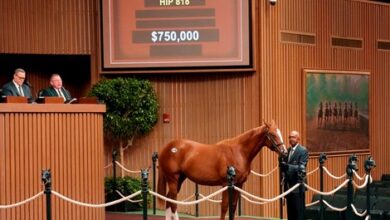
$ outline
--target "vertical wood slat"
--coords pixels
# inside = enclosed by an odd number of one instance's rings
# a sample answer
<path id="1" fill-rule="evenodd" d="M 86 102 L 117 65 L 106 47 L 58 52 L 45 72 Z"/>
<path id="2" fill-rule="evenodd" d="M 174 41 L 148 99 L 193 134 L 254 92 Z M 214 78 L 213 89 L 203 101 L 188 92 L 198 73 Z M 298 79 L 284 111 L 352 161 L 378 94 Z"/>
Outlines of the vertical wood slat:
<path id="1" fill-rule="evenodd" d="M 0 13 L 4 17 L 0 21 L 0 27 L 4 30 L 0 32 L 0 53 L 44 54 L 94 54 L 97 45 L 91 44 L 91 42 L 97 43 L 90 38 L 96 34 L 94 31 L 96 7 L 97 0 L 91 0 L 84 1 L 78 0 L 61 0 L 57 1 L 43 0 L 18 0 L 14 1 L 0 1 Z"/>
<path id="2" fill-rule="evenodd" d="M 0 132 L 0 195 L 4 195 L 0 197 L 0 204 L 5 204 L 6 197 L 5 178 L 6 172 L 5 153 L 6 155 L 5 147 L 5 143 L 4 132 Z M 4 115 L 0 115 L 0 127 L 1 130 L 4 130 L 4 127 L 2 126 L 4 123 Z M 7 213 L 1 212 L 0 213 L 0 217 L 1 219 L 5 219 L 6 218 L 5 215 Z"/>
<path id="3" fill-rule="evenodd" d="M 172 122 L 168 124 L 159 124 L 153 133 L 138 141 L 134 146 L 143 150 L 136 149 L 133 156 L 125 157 L 125 166 L 137 169 L 146 165 L 150 158 L 151 152 L 155 151 L 173 138 L 182 137 L 192 138 L 202 142 L 211 142 L 235 135 L 244 130 L 258 125 L 262 119 L 276 119 L 284 134 L 293 129 L 302 130 L 302 121 L 301 74 L 302 68 L 357 70 L 369 70 L 372 76 L 370 85 L 372 118 L 370 125 L 371 152 L 379 164 L 374 174 L 377 179 L 381 173 L 390 172 L 385 160 L 390 156 L 390 151 L 387 146 L 390 142 L 385 132 L 389 128 L 390 120 L 387 114 L 389 102 L 386 98 L 390 95 L 390 91 L 385 83 L 389 81 L 389 52 L 379 52 L 373 47 L 373 43 L 377 38 L 390 39 L 388 25 L 379 25 L 389 20 L 389 6 L 379 5 L 356 1 L 323 0 L 315 1 L 296 0 L 298 1 L 278 1 L 275 7 L 270 7 L 267 1 L 252 1 L 259 10 L 255 17 L 259 19 L 258 28 L 260 33 L 253 39 L 259 43 L 258 58 L 255 62 L 260 64 L 255 74 L 231 74 L 235 80 L 231 82 L 228 77 L 218 76 L 205 76 L 202 81 L 194 82 L 194 76 L 160 77 L 152 78 L 163 104 L 162 109 L 167 112 L 172 112 Z M 97 21 L 95 14 L 97 1 L 88 0 L 85 6 L 74 1 L 19 0 L 15 1 L 0 1 L 0 6 L 3 17 L 0 22 L 6 31 L 0 33 L 0 53 L 95 54 L 94 48 L 98 42 L 94 40 L 98 33 L 92 31 Z M 278 40 L 280 30 L 315 33 L 317 46 L 313 47 L 281 44 Z M 330 35 L 357 37 L 364 39 L 364 51 L 352 51 L 341 48 L 330 48 Z M 274 187 L 275 179 L 259 180 L 250 178 L 250 182 L 246 183 L 247 188 L 259 195 L 274 195 L 277 191 Z M 244 213 L 264 216 L 278 216 L 274 204 L 261 207 L 244 204 L 248 206 Z M 260 154 L 260 158 L 271 158 L 270 160 L 254 161 L 257 171 L 268 171 L 276 162 L 275 156 L 267 150 Z M 81 22 L 87 12 L 82 11 L 80 17 L 75 19 L 74 8 L 86 8 L 90 14 Z M 23 11 L 33 9 L 34 13 L 25 13 L 19 18 L 14 12 L 18 10 L 21 5 Z M 211 209 L 204 213 L 219 214 L 219 207 L 213 205 Z M 192 184 L 188 184 L 188 190 L 182 192 L 184 198 L 193 190 Z M 41 7 L 52 4 L 52 14 Z M 245 86 L 245 90 L 237 87 L 236 80 Z M 338 166 L 343 167 L 345 158 L 337 162 Z M 232 127 L 244 122 L 243 127 L 238 126 L 236 131 Z M 21 30 L 28 35 L 17 35 Z M 227 91 L 234 87 L 239 92 Z M 185 105 L 176 103 L 185 101 Z M 231 104 L 223 106 L 230 100 Z M 24 37 L 31 40 L 25 42 Z M 16 25 L 23 26 L 20 30 Z M 241 94 L 239 99 L 235 94 Z M 270 186 L 274 190 L 267 190 Z M 79 26 L 73 23 L 80 22 Z"/>
<path id="4" fill-rule="evenodd" d="M 3 110 L 7 105 L 1 104 L 0 109 L 0 124 L 2 128 L 0 132 L 1 141 L 0 145 L 1 159 L 0 174 L 1 178 L 0 183 L 0 204 L 11 204 L 28 198 L 43 190 L 40 176 L 42 169 L 51 168 L 53 181 L 53 190 L 79 201 L 90 203 L 104 203 L 103 164 L 103 142 L 101 141 L 103 133 L 102 114 L 95 111 L 91 105 L 91 113 L 85 112 L 64 112 L 60 107 L 53 112 L 39 113 L 39 109 L 35 112 L 23 112 L 23 105 L 17 110 L 10 108 L 9 112 Z M 53 196 L 52 205 L 52 219 L 104 219 L 104 209 L 94 209 L 71 205 Z M 10 209 L 0 209 L 0 219 L 44 219 L 46 206 L 44 196 L 28 204 Z M 45 106 L 28 106 L 28 108 L 37 108 L 44 109 Z M 79 106 L 70 106 L 76 108 Z"/>
<path id="5" fill-rule="evenodd" d="M 370 83 L 370 150 L 375 159 L 379 164 L 373 174 L 378 179 L 382 173 L 390 173 L 390 168 L 386 164 L 386 158 L 390 157 L 390 153 L 386 145 L 390 144 L 390 140 L 384 132 L 386 128 L 382 127 L 389 124 L 389 118 L 384 112 L 388 111 L 387 99 L 389 92 L 384 83 L 388 77 L 390 54 L 381 52 L 376 49 L 375 43 L 378 38 L 390 39 L 388 20 L 390 13 L 390 5 L 381 5 L 360 1 L 332 1 L 305 1 L 280 1 L 274 8 L 263 2 L 261 9 L 259 26 L 262 32 L 260 40 L 263 65 L 260 67 L 262 72 L 262 102 L 271 105 L 261 109 L 265 114 L 265 118 L 282 118 L 280 114 L 284 112 L 288 114 L 283 120 L 282 130 L 287 131 L 294 129 L 302 130 L 304 119 L 301 112 L 304 105 L 302 95 L 302 72 L 303 68 L 320 69 L 349 70 L 365 70 L 371 72 Z M 286 44 L 276 41 L 281 31 L 288 31 L 313 34 L 317 37 L 315 46 L 306 46 L 295 44 Z M 363 50 L 353 50 L 346 48 L 335 48 L 330 45 L 330 36 L 338 36 L 363 39 Z M 344 173 L 347 156 L 333 157 L 327 162 L 337 172 Z M 271 205 L 267 205 L 262 216 L 277 216 L 277 209 Z M 361 170 L 363 162 L 368 155 L 359 155 Z M 313 157 L 308 165 L 312 168 L 313 163 L 318 164 Z M 325 182 L 329 188 L 336 185 L 330 181 Z M 274 161 L 265 161 L 263 165 L 265 167 Z M 317 184 L 318 179 L 314 178 L 309 183 Z M 270 185 L 265 185 L 262 189 L 265 193 Z M 273 26 L 267 26 L 269 21 Z M 261 156 L 270 156 L 265 153 Z M 306 198 L 310 199 L 311 193 Z M 271 94 L 283 94 L 277 96 Z M 273 179 L 271 183 L 277 180 Z"/>
<path id="6" fill-rule="evenodd" d="M 152 152 L 157 150 L 173 139 L 183 137 L 206 143 L 211 143 L 237 134 L 260 123 L 261 119 L 276 119 L 286 139 L 289 131 L 295 129 L 301 131 L 303 127 L 302 68 L 321 69 L 350 70 L 350 71 L 363 70 L 371 72 L 370 93 L 370 152 L 379 164 L 373 173 L 377 180 L 383 172 L 390 173 L 390 169 L 385 163 L 390 153 L 386 146 L 390 143 L 385 131 L 389 129 L 390 119 L 386 112 L 389 105 L 387 98 L 390 94 L 385 83 L 389 81 L 389 52 L 377 51 L 374 46 L 377 38 L 390 39 L 389 27 L 385 21 L 389 21 L 389 7 L 355 1 L 322 0 L 316 1 L 296 0 L 298 1 L 280 1 L 272 8 L 267 1 L 254 1 L 259 10 L 257 14 L 259 21 L 255 24 L 259 31 L 254 40 L 259 44 L 258 55 L 258 69 L 254 75 L 228 74 L 246 86 L 243 90 L 228 77 L 210 74 L 203 77 L 193 76 L 173 76 L 151 77 L 160 100 L 162 112 L 172 113 L 172 121 L 168 124 L 158 123 L 152 134 L 135 141 L 134 148 L 126 152 L 124 166 L 134 169 L 148 166 Z M 266 180 L 250 176 L 244 188 L 253 194 L 266 197 L 272 197 L 278 194 L 277 176 L 272 176 Z M 312 34 L 316 37 L 316 46 L 310 46 L 280 43 L 280 31 L 288 31 Z M 243 214 L 248 215 L 277 217 L 279 212 L 277 203 L 258 206 L 243 202 Z M 276 166 L 277 158 L 271 151 L 263 149 L 251 168 L 257 172 L 266 173 Z M 355 50 L 331 47 L 331 36 L 349 37 L 363 39 L 363 50 Z M 330 157 L 326 163 L 330 171 L 337 175 L 344 173 L 348 155 Z M 219 215 L 219 205 L 205 203 L 200 205 L 201 215 Z M 178 199 L 186 198 L 194 192 L 193 183 L 185 181 Z M 336 187 L 339 182 L 326 179 L 326 190 Z M 309 177 L 309 183 L 318 188 L 318 176 Z M 217 189 L 210 187 L 201 187 L 201 193 L 207 194 Z M 309 171 L 318 164 L 317 158 L 310 158 Z M 363 169 L 362 163 L 368 155 L 359 154 L 359 169 Z M 180 207 L 178 211 L 194 213 L 193 207 Z M 232 129 L 244 121 L 244 126 L 237 130 Z M 111 158 L 111 152 L 107 151 L 107 158 Z M 308 202 L 312 194 L 308 192 L 307 198 Z M 253 86 L 257 87 L 251 90 L 245 90 Z M 185 90 L 177 90 L 181 86 Z M 236 110 L 242 103 L 246 103 Z M 111 160 L 106 158 L 107 163 Z"/>

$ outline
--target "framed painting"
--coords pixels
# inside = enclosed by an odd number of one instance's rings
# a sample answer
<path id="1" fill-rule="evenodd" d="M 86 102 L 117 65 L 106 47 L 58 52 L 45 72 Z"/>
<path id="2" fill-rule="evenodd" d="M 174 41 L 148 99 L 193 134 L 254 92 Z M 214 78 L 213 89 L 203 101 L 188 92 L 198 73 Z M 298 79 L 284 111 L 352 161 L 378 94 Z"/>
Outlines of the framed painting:
<path id="1" fill-rule="evenodd" d="M 369 72 L 363 72 L 331 71 L 311 70 L 304 70 L 304 87 L 303 95 L 304 99 L 304 130 L 305 134 L 304 139 L 305 144 L 311 154 L 317 154 L 323 152 L 330 154 L 348 152 L 367 152 L 369 149 Z"/>

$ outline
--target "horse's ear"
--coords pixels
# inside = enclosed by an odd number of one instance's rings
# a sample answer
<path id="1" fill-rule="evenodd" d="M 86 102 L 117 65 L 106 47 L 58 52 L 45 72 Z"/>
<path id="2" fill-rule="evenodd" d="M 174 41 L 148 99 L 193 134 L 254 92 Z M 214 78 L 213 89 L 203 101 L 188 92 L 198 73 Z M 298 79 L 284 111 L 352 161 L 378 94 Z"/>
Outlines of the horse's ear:
<path id="1" fill-rule="evenodd" d="M 264 121 L 262 122 L 267 126 L 265 127 L 270 128 L 272 124 L 268 123 Z"/>

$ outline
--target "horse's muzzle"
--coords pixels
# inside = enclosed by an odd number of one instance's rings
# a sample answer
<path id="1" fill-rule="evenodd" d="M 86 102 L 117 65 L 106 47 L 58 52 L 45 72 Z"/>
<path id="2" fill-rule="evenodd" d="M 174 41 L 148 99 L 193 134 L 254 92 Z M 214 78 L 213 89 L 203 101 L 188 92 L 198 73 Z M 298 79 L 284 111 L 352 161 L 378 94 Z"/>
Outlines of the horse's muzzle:
<path id="1" fill-rule="evenodd" d="M 283 157 L 287 157 L 288 156 L 288 152 L 283 144 L 283 147 L 280 152 L 280 156 Z"/>

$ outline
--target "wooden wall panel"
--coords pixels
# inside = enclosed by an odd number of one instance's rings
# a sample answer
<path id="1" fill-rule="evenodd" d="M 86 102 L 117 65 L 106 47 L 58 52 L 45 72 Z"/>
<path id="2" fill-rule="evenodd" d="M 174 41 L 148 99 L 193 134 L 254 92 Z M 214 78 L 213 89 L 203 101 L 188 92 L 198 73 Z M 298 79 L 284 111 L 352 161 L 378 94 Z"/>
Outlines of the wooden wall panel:
<path id="1" fill-rule="evenodd" d="M 0 148 L 1 155 L 0 180 L 0 205 L 11 204 L 31 197 L 44 189 L 41 179 L 41 170 L 50 168 L 52 172 L 52 189 L 70 198 L 88 203 L 104 203 L 104 189 L 103 179 L 104 175 L 103 164 L 103 140 L 102 136 L 103 126 L 103 117 L 102 113 L 104 108 L 85 105 L 78 106 L 74 105 L 37 105 L 17 104 L 12 106 L 5 104 L 0 105 L 0 124 L 2 128 L 0 134 L 1 139 Z M 96 209 L 76 206 L 52 196 L 52 219 L 104 219 L 104 208 Z M 46 218 L 46 209 L 44 195 L 40 198 L 22 206 L 11 209 L 0 209 L 0 218 L 12 220 L 35 219 L 40 220 Z"/>
<path id="2" fill-rule="evenodd" d="M 211 143 L 237 134 L 253 126 L 259 125 L 262 119 L 268 120 L 275 119 L 283 132 L 285 138 L 292 129 L 303 130 L 303 117 L 302 76 L 304 68 L 313 69 L 355 71 L 370 71 L 370 152 L 379 165 L 372 173 L 377 180 L 382 173 L 390 173 L 390 168 L 385 162 L 390 155 L 387 146 L 390 142 L 385 133 L 388 129 L 389 117 L 386 113 L 389 105 L 387 98 L 390 91 L 386 86 L 388 81 L 390 51 L 379 51 L 375 48 L 377 39 L 390 40 L 389 23 L 390 10 L 388 5 L 352 0 L 322 0 L 316 1 L 298 0 L 296 1 L 278 1 L 275 6 L 270 6 L 268 1 L 253 1 L 255 14 L 255 44 L 259 46 L 254 48 L 256 56 L 255 62 L 258 68 L 254 75 L 243 75 L 226 73 L 222 76 L 213 74 L 200 77 L 188 76 L 166 76 L 148 78 L 153 81 L 161 104 L 161 113 L 171 113 L 172 119 L 171 124 L 164 124 L 160 121 L 152 133 L 135 141 L 134 146 L 127 151 L 123 164 L 134 169 L 150 166 L 151 162 L 151 154 L 173 139 L 184 137 L 207 143 Z M 270 178 L 260 178 L 251 176 L 244 188 L 255 195 L 271 198 L 279 194 L 277 175 L 273 174 Z M 243 202 L 243 215 L 250 215 L 275 217 L 279 215 L 279 206 L 277 202 L 261 206 Z M 267 173 L 277 165 L 277 155 L 264 148 L 253 164 L 252 170 L 262 173 Z M 280 37 L 281 31 L 314 35 L 316 40 L 314 45 L 309 45 L 281 42 Z M 363 49 L 340 48 L 331 46 L 331 36 L 355 38 L 363 40 Z M 338 176 L 344 173 L 349 154 L 330 157 L 326 164 L 330 171 Z M 200 206 L 201 215 L 219 215 L 219 205 L 207 203 Z M 194 191 L 193 183 L 185 183 L 179 198 L 184 199 L 190 196 Z M 326 179 L 326 190 L 330 190 L 342 182 Z M 310 185 L 319 188 L 318 177 L 314 174 L 309 179 Z M 367 158 L 368 154 L 358 154 L 361 175 L 363 167 L 362 163 Z M 318 163 L 315 157 L 310 159 L 308 170 L 312 170 Z M 194 207 L 179 206 L 180 211 L 194 213 Z M 216 188 L 201 187 L 201 193 L 207 194 L 216 190 Z M 312 193 L 308 193 L 306 201 L 309 201 Z M 107 156 L 111 153 L 107 150 Z"/>
<path id="3" fill-rule="evenodd" d="M 261 11 L 259 24 L 260 33 L 260 53 L 261 95 L 263 118 L 276 118 L 282 122 L 281 129 L 286 132 L 294 129 L 303 130 L 303 99 L 302 90 L 303 86 L 302 77 L 303 69 L 366 71 L 370 72 L 370 151 L 378 165 L 373 174 L 376 179 L 380 178 L 382 173 L 389 173 L 390 169 L 385 160 L 390 154 L 386 145 L 390 144 L 385 132 L 389 119 L 385 114 L 389 106 L 386 98 L 389 92 L 385 85 L 388 77 L 390 55 L 389 51 L 377 51 L 376 46 L 377 38 L 390 39 L 389 28 L 389 19 L 390 9 L 389 5 L 372 3 L 364 1 L 345 0 L 341 1 L 333 0 L 329 1 L 325 0 L 315 1 L 301 0 L 297 1 L 279 1 L 273 8 L 265 1 L 259 2 Z M 280 41 L 280 31 L 310 34 L 316 36 L 316 42 L 315 46 L 290 43 Z M 358 49 L 343 48 L 331 46 L 331 36 L 359 39 L 363 39 L 363 49 Z M 327 163 L 337 175 L 343 173 L 348 155 L 329 158 Z M 278 205 L 264 205 L 263 216 L 278 216 Z M 265 180 L 262 191 L 275 194 L 278 189 L 267 191 L 277 179 Z M 318 178 L 311 177 L 309 183 L 318 186 Z M 316 158 L 311 158 L 308 168 L 314 168 L 312 163 L 317 164 Z M 329 180 L 326 187 L 329 189 L 337 185 Z M 359 155 L 360 163 L 366 159 L 367 155 Z M 270 161 L 264 161 L 263 168 L 269 165 Z M 270 156 L 268 152 L 260 154 L 266 157 Z M 274 158 L 270 164 L 276 163 Z"/>
<path id="4" fill-rule="evenodd" d="M 126 151 L 123 162 L 126 167 L 137 170 L 151 165 L 151 154 L 173 139 L 183 137 L 206 143 L 213 143 L 225 138 L 231 137 L 260 124 L 262 119 L 268 120 L 275 119 L 286 138 L 289 131 L 295 129 L 302 131 L 303 125 L 302 71 L 306 68 L 315 69 L 354 71 L 370 71 L 370 151 L 378 165 L 373 175 L 377 180 L 382 173 L 390 173 L 390 166 L 385 162 L 390 155 L 388 134 L 390 119 L 388 114 L 390 89 L 388 88 L 390 65 L 390 52 L 376 49 L 376 40 L 390 41 L 390 5 L 360 0 L 308 0 L 278 1 L 275 6 L 270 6 L 267 0 L 252 0 L 253 24 L 253 44 L 255 73 L 192 73 L 168 75 L 146 76 L 155 86 L 161 106 L 161 113 L 171 113 L 171 123 L 165 124 L 160 120 L 152 133 L 135 141 L 133 146 Z M 45 54 L 84 54 L 91 55 L 91 78 L 93 82 L 100 78 L 97 57 L 99 33 L 97 11 L 98 0 L 60 0 L 56 1 L 44 0 L 16 0 L 14 1 L 0 1 L 0 11 L 4 19 L 0 19 L 0 53 Z M 245 187 L 249 192 L 266 197 L 272 197 L 279 194 L 276 175 L 266 180 L 251 176 Z M 271 170 L 277 165 L 277 156 L 267 149 L 263 149 L 253 164 L 253 170 L 263 174 Z M 243 202 L 243 214 L 261 216 L 278 216 L 279 211 L 277 203 L 261 206 L 253 205 Z M 280 31 L 303 33 L 315 36 L 316 41 L 315 46 L 281 42 Z M 363 39 L 363 49 L 351 49 L 330 46 L 332 36 Z M 327 159 L 332 171 L 340 174 L 344 171 L 347 156 L 338 156 Z M 219 215 L 219 205 L 205 203 L 200 205 L 201 215 Z M 184 199 L 193 193 L 193 184 L 186 182 L 179 197 Z M 35 85 L 44 86 L 47 82 L 38 72 L 32 80 Z M 111 161 L 111 148 L 105 147 L 105 165 Z M 180 211 L 194 213 L 194 207 L 179 207 Z M 80 211 L 69 214 L 63 211 L 57 215 L 76 217 Z M 207 194 L 216 188 L 201 187 L 201 193 Z M 63 189 L 68 193 L 76 193 L 70 184 Z M 38 116 L 35 123 L 41 126 L 47 126 Z M 309 168 L 313 168 L 317 158 L 310 158 Z M 65 143 L 73 144 L 76 139 L 63 139 Z M 58 208 L 62 207 L 66 210 L 72 206 L 58 204 Z M 37 137 L 34 141 L 37 146 L 43 144 Z M 65 161 L 58 166 L 64 167 L 71 162 Z M 70 156 L 72 152 L 64 150 L 62 154 Z M 37 158 L 43 157 L 44 152 L 37 152 Z M 39 212 L 33 212 L 34 217 L 41 217 Z M 368 155 L 359 155 L 361 162 Z M 317 184 L 314 176 L 309 183 Z M 5 189 L 0 187 L 0 191 L 10 195 Z M 10 214 L 0 212 L 0 218 Z M 328 188 L 338 183 L 329 182 Z M 69 124 L 67 132 L 75 125 Z M 110 175 L 111 171 L 107 169 L 105 174 Z M 16 157 L 16 151 L 9 156 Z M 39 208 L 43 203 L 33 205 Z M 36 182 L 35 188 L 41 183 Z M 8 129 L 3 135 L 8 135 Z M 31 135 L 36 136 L 36 130 Z"/>
<path id="5" fill-rule="evenodd" d="M 98 1 L 94 0 L 58 0 L 54 1 L 48 0 L 14 0 L 12 1 L 0 1 L 0 13 L 3 17 L 0 21 L 1 32 L 0 33 L 0 53 L 42 54 L 92 54 L 97 44 L 93 35 L 97 34 L 95 27 Z"/>

